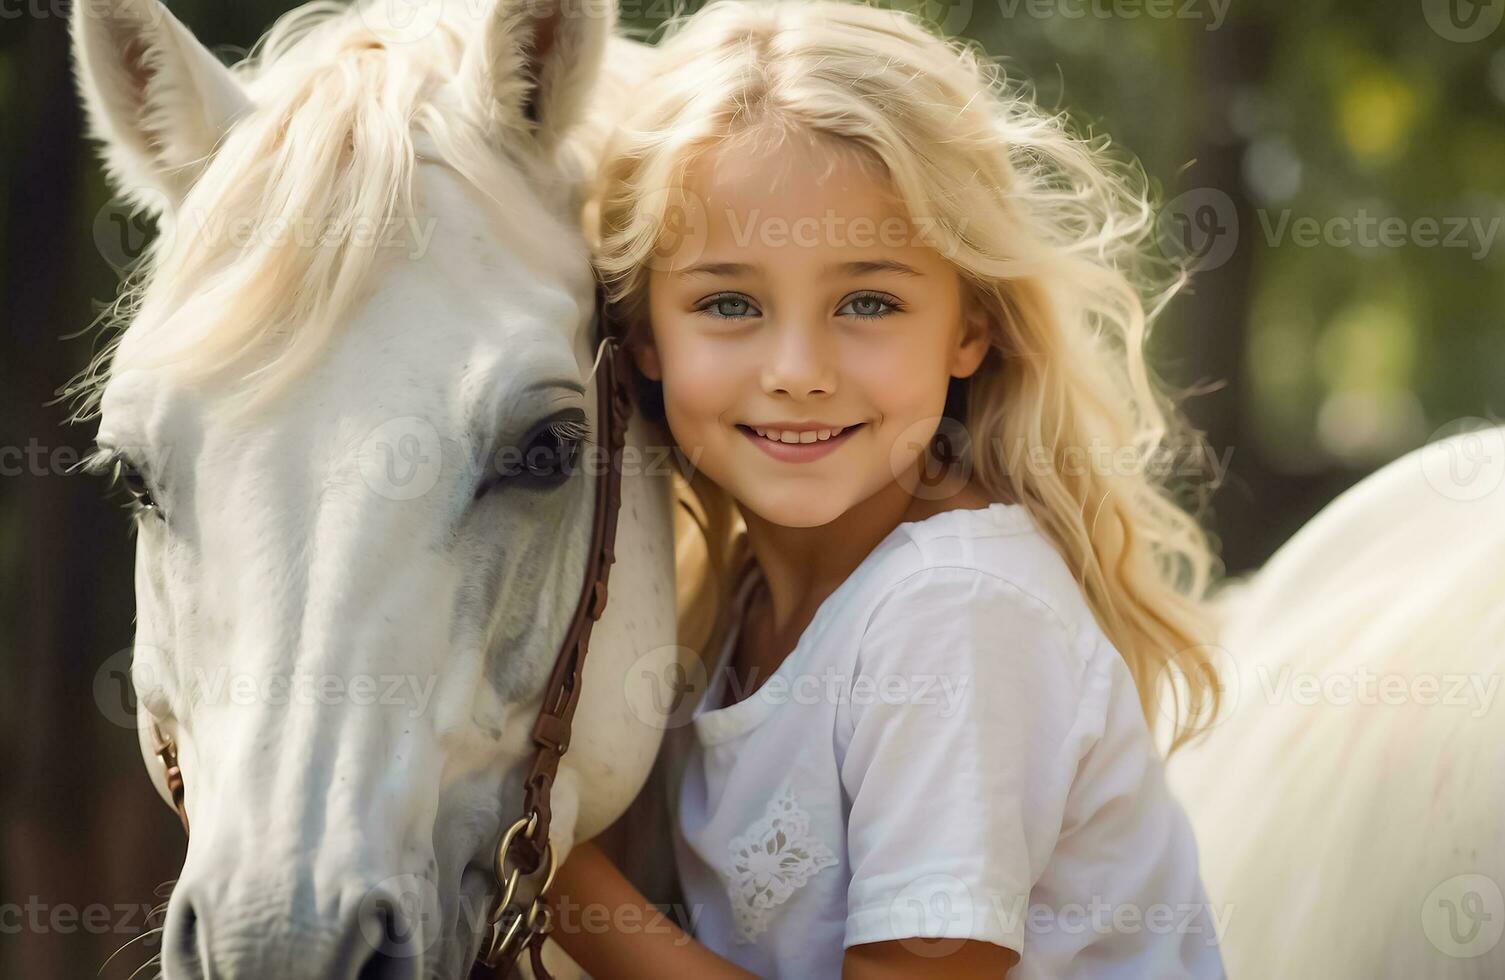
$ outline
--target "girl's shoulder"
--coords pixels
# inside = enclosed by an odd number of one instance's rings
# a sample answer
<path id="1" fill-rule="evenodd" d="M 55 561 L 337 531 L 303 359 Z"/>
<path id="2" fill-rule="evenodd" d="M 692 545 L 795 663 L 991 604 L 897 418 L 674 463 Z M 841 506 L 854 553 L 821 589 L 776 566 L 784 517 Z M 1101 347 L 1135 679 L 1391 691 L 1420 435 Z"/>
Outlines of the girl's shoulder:
<path id="1" fill-rule="evenodd" d="M 938 672 L 981 677 L 993 673 L 1015 687 L 1033 685 L 1061 712 L 1077 716 L 1086 734 L 1103 732 L 1112 703 L 1139 699 L 1129 664 L 1102 629 L 1069 565 L 1025 506 L 996 503 L 984 508 L 951 510 L 899 526 L 876 550 L 856 589 L 844 635 L 854 641 L 841 646 L 853 676 L 902 677 Z M 1121 720 L 1132 726 L 1145 724 L 1141 718 Z"/>
<path id="2" fill-rule="evenodd" d="M 1096 619 L 1066 561 L 1023 505 L 995 503 L 983 508 L 950 510 L 897 526 L 852 577 L 864 601 L 857 603 L 869 626 L 884 607 L 905 604 L 941 604 L 953 608 L 969 602 L 988 601 L 1028 611 L 1055 624 L 1077 646 L 1082 639 L 1097 640 L 1101 635 Z"/>
<path id="3" fill-rule="evenodd" d="M 1126 661 L 1102 629 L 1066 561 L 1023 506 L 997 503 L 985 508 L 951 510 L 898 527 L 873 554 L 854 592 L 846 634 L 853 642 L 843 645 L 851 674 L 898 690 L 919 689 L 931 677 L 970 690 L 977 699 L 969 722 L 966 697 L 958 700 L 948 724 L 1016 725 L 1063 747 L 1074 764 L 1105 736 L 1140 747 L 1145 758 L 1153 751 L 1134 679 Z M 859 725 L 865 709 L 858 706 L 838 710 L 839 743 Z"/>
<path id="4" fill-rule="evenodd" d="M 1064 711 L 1101 712 L 1112 689 L 1133 683 L 1119 654 L 1101 630 L 1066 563 L 1023 505 L 994 503 L 986 507 L 948 510 L 896 526 L 824 603 L 789 659 L 792 671 L 834 670 L 839 676 L 874 678 L 895 685 L 893 678 L 1002 672 L 1015 684 L 1024 676 L 1045 686 Z M 849 726 L 855 720 L 839 710 L 837 724 Z"/>

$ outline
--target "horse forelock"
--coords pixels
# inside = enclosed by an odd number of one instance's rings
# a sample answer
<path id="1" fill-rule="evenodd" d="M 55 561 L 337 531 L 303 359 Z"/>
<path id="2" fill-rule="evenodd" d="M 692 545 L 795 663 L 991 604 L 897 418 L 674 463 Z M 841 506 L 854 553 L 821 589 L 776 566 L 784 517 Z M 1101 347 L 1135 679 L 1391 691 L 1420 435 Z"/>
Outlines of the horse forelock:
<path id="1" fill-rule="evenodd" d="M 130 366 L 166 365 L 190 380 L 234 376 L 243 409 L 280 391 L 316 358 L 365 295 L 380 262 L 409 246 L 419 218 L 413 195 L 416 165 L 422 158 L 445 164 L 530 226 L 529 258 L 566 269 L 585 262 L 581 247 L 567 235 L 544 235 L 538 224 L 559 220 L 558 203 L 576 175 L 558 172 L 553 163 L 489 137 L 459 88 L 472 23 L 447 16 L 418 40 L 389 44 L 361 17 L 359 6 L 315 1 L 284 15 L 232 71 L 250 94 L 254 108 L 233 126 L 180 206 L 165 207 L 157 237 L 101 321 L 113 336 L 64 393 L 78 399 L 75 421 L 94 413 L 111 374 Z"/>

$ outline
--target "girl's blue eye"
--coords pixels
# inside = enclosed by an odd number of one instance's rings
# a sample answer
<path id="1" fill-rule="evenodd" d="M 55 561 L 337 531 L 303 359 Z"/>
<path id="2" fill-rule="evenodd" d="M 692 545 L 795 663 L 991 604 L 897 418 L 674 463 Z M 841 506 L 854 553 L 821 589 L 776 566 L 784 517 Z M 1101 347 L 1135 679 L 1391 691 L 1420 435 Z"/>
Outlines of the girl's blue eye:
<path id="1" fill-rule="evenodd" d="M 749 300 L 744 296 L 733 294 L 727 294 L 714 297 L 698 308 L 697 312 L 705 313 L 718 318 L 739 318 L 752 314 L 752 308 Z M 727 311 L 728 304 L 732 307 L 732 312 Z"/>
<path id="2" fill-rule="evenodd" d="M 892 299 L 883 295 L 874 293 L 864 293 L 852 298 L 842 309 L 854 308 L 852 315 L 862 319 L 881 319 L 903 308 Z M 860 312 L 856 309 L 859 305 L 874 312 Z"/>
<path id="3" fill-rule="evenodd" d="M 851 315 L 861 319 L 881 319 L 895 312 L 901 311 L 904 307 L 896 300 L 883 294 L 864 293 L 854 296 L 837 313 L 844 314 L 848 309 L 852 309 Z M 697 312 L 723 319 L 733 319 L 758 315 L 747 296 L 735 294 L 725 294 L 712 298 L 697 308 Z"/>

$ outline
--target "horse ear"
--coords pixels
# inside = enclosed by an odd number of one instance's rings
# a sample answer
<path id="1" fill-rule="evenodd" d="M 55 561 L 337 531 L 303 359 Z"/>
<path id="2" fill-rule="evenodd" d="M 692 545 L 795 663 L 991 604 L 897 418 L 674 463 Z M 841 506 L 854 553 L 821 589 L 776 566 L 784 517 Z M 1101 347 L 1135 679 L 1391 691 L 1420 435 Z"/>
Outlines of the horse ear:
<path id="1" fill-rule="evenodd" d="M 151 210 L 180 202 L 232 121 L 250 106 L 247 94 L 228 69 L 157 0 L 80 0 L 74 3 L 71 24 L 74 65 L 92 136 L 100 142 L 105 166 L 117 190 Z"/>
<path id="2" fill-rule="evenodd" d="M 470 93 L 478 100 L 482 120 L 494 135 L 516 132 L 531 136 L 545 154 L 557 147 L 564 134 L 583 116 L 603 59 L 607 42 L 616 25 L 616 0 L 496 0 L 481 31 L 465 55 L 465 70 Z"/>

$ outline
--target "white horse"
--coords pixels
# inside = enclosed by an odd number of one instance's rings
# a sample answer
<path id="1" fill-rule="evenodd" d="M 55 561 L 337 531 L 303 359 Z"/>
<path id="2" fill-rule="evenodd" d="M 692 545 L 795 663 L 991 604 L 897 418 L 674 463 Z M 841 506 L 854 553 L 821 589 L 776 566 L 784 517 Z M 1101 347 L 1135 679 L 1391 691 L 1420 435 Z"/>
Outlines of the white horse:
<path id="1" fill-rule="evenodd" d="M 167 798 L 147 723 L 158 722 L 179 750 L 192 838 L 166 914 L 160 969 L 169 978 L 460 978 L 474 958 L 495 893 L 491 859 L 501 829 L 521 815 L 521 781 L 540 693 L 582 589 L 595 485 L 587 467 L 554 466 L 594 423 L 594 278 L 579 221 L 579 185 L 594 123 L 643 51 L 626 50 L 598 91 L 616 5 L 515 0 L 411 6 L 311 4 L 283 18 L 248 60 L 227 69 L 155 0 L 75 3 L 74 56 L 89 120 L 117 189 L 158 214 L 162 234 L 109 366 L 99 362 L 82 389 L 99 412 L 97 468 L 118 466 L 137 513 L 135 682 L 146 766 Z M 595 631 L 573 738 L 552 796 L 556 855 L 613 823 L 643 785 L 662 733 L 628 687 L 676 656 L 670 471 L 647 452 L 642 422 L 630 429 L 610 605 Z M 515 464 L 534 448 L 546 462 L 530 471 Z"/>
<path id="2" fill-rule="evenodd" d="M 1227 927 L 1221 939 L 1230 975 L 1368 980 L 1375 977 L 1505 978 L 1505 707 L 1500 704 L 1505 673 L 1505 428 L 1478 428 L 1434 442 L 1384 467 L 1333 501 L 1222 603 L 1227 617 L 1219 666 L 1230 707 L 1207 735 L 1172 758 L 1167 774 L 1194 821 L 1208 895 Z"/>

